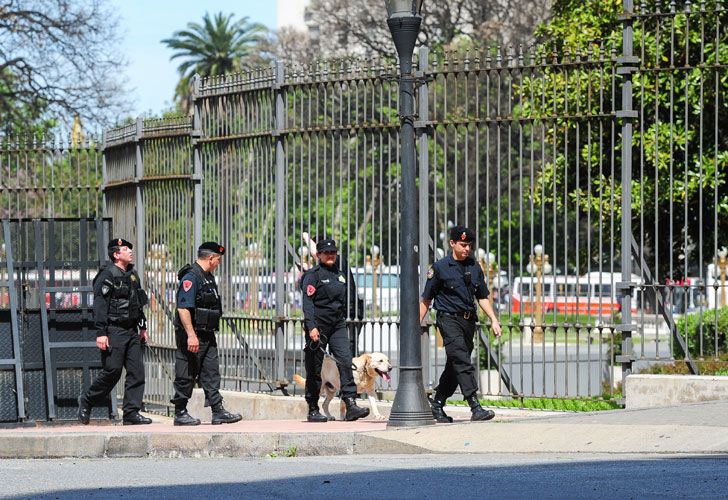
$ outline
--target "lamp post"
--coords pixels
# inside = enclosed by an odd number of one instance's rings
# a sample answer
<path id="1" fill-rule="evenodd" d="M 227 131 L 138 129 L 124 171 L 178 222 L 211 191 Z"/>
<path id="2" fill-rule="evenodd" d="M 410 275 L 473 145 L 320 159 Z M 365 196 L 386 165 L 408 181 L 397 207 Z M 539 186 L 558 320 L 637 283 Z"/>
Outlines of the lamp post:
<path id="1" fill-rule="evenodd" d="M 534 246 L 533 253 L 530 257 L 527 267 L 528 273 L 536 275 L 536 285 L 535 283 L 536 301 L 534 309 L 533 307 L 535 318 L 535 327 L 533 331 L 533 343 L 542 343 L 544 339 L 544 334 L 542 326 L 543 321 L 542 316 L 542 273 L 549 274 L 551 271 L 551 266 L 548 261 L 549 257 L 543 254 L 543 246 L 539 244 Z"/>
<path id="2" fill-rule="evenodd" d="M 400 208 L 400 219 L 402 230 L 399 252 L 401 271 L 399 350 L 399 384 L 388 423 L 388 427 L 404 427 L 434 424 L 432 413 L 426 397 L 422 378 L 421 331 L 419 320 L 419 283 L 417 269 L 419 262 L 418 234 L 419 228 L 417 206 L 418 198 L 415 171 L 414 88 L 415 78 L 412 72 L 412 55 L 422 19 L 420 15 L 423 0 L 385 0 L 388 17 L 387 21 L 399 58 L 399 99 L 401 167 Z"/>
<path id="3" fill-rule="evenodd" d="M 717 307 L 722 307 L 726 306 L 726 277 L 728 266 L 728 248 L 723 247 L 717 252 L 717 256 L 715 260 L 714 274 L 714 278 L 720 279 L 720 284 L 721 290 L 719 303 L 717 303 Z"/>
<path id="4" fill-rule="evenodd" d="M 367 267 L 371 267 L 372 271 L 372 301 L 373 315 L 378 318 L 379 315 L 379 307 L 377 294 L 378 288 L 378 270 L 381 264 L 380 248 L 376 245 L 371 246 L 371 254 L 366 257 L 366 261 Z"/>

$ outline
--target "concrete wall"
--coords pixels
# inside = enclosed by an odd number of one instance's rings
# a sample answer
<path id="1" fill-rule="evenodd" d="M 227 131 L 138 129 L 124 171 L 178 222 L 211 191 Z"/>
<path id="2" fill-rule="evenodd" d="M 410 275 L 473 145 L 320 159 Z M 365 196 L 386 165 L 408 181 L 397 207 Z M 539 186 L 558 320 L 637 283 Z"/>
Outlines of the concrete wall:
<path id="1" fill-rule="evenodd" d="M 628 409 L 670 406 L 718 400 L 728 400 L 728 376 L 661 375 L 631 375 L 627 377 L 625 391 L 626 405 Z"/>

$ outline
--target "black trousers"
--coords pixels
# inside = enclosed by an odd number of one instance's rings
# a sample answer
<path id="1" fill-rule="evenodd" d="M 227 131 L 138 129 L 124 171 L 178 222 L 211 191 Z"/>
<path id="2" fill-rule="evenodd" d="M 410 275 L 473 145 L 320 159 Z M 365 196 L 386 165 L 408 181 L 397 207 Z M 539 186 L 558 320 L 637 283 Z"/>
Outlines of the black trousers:
<path id="1" fill-rule="evenodd" d="M 128 329 L 110 325 L 107 329 L 107 334 L 111 351 L 107 349 L 102 351 L 102 371 L 91 385 L 86 393 L 86 398 L 92 406 L 102 405 L 108 395 L 121 378 L 122 368 L 126 368 L 126 373 L 124 389 L 123 410 L 124 415 L 131 414 L 141 409 L 145 383 L 145 377 L 143 359 L 143 354 L 140 337 L 135 326 Z"/>
<path id="2" fill-rule="evenodd" d="M 453 316 L 442 314 L 437 314 L 437 325 L 442 335 L 447 358 L 445 368 L 440 378 L 436 396 L 446 399 L 453 395 L 459 384 L 463 395 L 467 398 L 477 393 L 478 387 L 475 374 L 476 370 L 471 361 L 471 356 L 474 346 L 474 336 L 476 324 L 474 317 L 467 320 L 460 316 Z"/>
<path id="3" fill-rule="evenodd" d="M 198 381 L 205 394 L 205 406 L 213 406 L 222 402 L 222 397 L 219 392 L 221 379 L 219 368 L 219 358 L 215 334 L 198 334 L 199 344 L 199 349 L 196 354 L 187 350 L 187 335 L 184 329 L 176 329 L 176 335 L 177 348 L 175 354 L 175 378 L 174 385 L 175 393 L 171 401 L 176 406 L 185 406 L 192 395 L 195 382 Z"/>
<path id="4" fill-rule="evenodd" d="M 326 346 L 329 345 L 329 350 L 336 360 L 339 369 L 342 397 L 356 397 L 357 393 L 353 377 L 351 349 L 347 328 L 344 324 L 332 330 L 326 331 L 320 330 L 321 334 L 319 342 L 312 342 L 307 331 L 305 335 L 305 346 L 304 350 L 305 358 L 306 376 L 305 399 L 310 404 L 317 404 L 320 395 L 321 385 L 321 369 L 324 358 Z"/>

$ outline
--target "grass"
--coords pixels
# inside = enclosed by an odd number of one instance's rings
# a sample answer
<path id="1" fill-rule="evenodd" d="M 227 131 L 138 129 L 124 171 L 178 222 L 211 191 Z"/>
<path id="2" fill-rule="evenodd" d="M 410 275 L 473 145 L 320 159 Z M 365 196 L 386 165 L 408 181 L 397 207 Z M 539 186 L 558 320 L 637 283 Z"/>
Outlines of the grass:
<path id="1" fill-rule="evenodd" d="M 480 400 L 481 404 L 485 406 L 513 408 L 538 409 L 542 410 L 561 411 L 586 412 L 619 409 L 622 407 L 615 402 L 598 399 L 566 399 L 544 398 L 525 398 L 523 399 Z M 467 405 L 465 401 L 455 400 L 457 401 L 448 401 L 448 404 L 459 405 Z"/>

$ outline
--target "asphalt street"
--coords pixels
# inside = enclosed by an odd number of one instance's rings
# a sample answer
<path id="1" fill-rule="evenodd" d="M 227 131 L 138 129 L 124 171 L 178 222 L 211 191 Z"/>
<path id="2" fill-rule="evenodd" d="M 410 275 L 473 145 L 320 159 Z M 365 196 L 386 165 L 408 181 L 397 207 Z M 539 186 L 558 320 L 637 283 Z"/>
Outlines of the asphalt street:
<path id="1" fill-rule="evenodd" d="M 510 455 L 489 454 L 485 455 L 395 455 L 314 457 L 270 457 L 258 459 L 116 459 L 0 460 L 1 498 L 86 499 L 91 498 L 158 499 L 175 498 L 297 498 L 417 499 L 457 497 L 478 498 L 666 498 L 728 498 L 728 456 L 605 455 L 589 454 Z"/>

